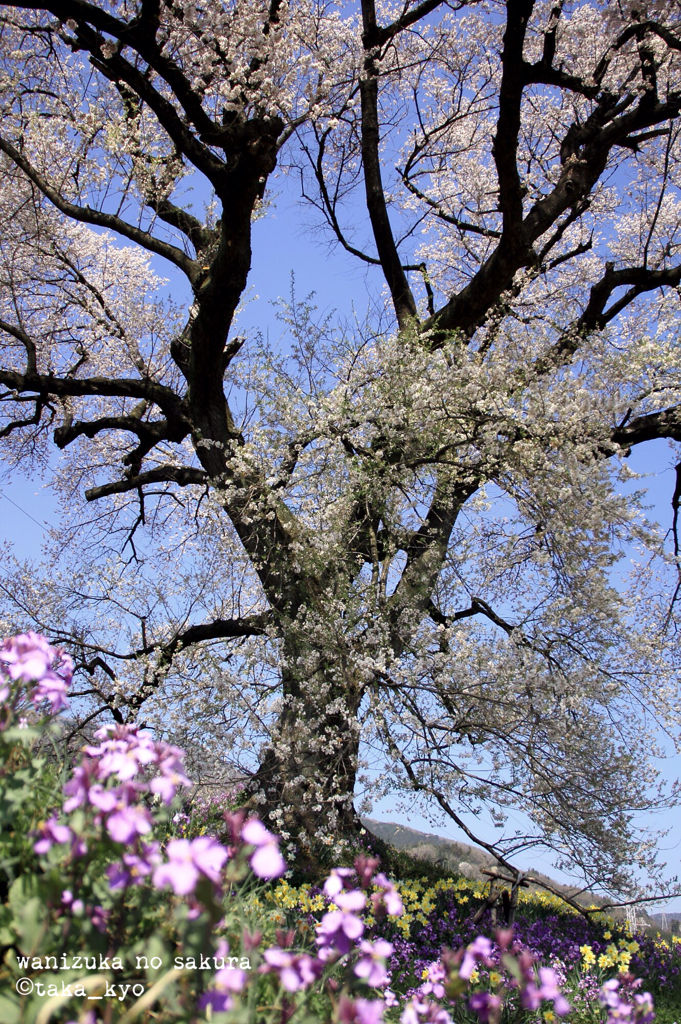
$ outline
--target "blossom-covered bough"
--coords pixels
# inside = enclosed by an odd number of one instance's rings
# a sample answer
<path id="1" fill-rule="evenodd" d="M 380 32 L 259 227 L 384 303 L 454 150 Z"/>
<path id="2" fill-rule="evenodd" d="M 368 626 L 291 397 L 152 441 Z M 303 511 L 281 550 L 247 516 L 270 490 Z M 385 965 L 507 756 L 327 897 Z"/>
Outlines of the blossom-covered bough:
<path id="1" fill-rule="evenodd" d="M 645 521 L 638 498 L 620 496 L 629 451 L 655 439 L 681 440 L 678 356 L 681 37 L 678 6 L 667 2 L 382 2 L 329 6 L 312 0 L 221 2 L 22 0 L 2 7 L 0 320 L 3 448 L 10 464 L 47 460 L 49 437 L 64 454 L 53 475 L 68 511 L 42 579 L 33 566 L 15 565 L 3 613 L 78 649 L 79 715 L 108 714 L 121 730 L 135 722 L 166 723 L 213 768 L 216 754 L 250 785 L 252 806 L 270 826 L 301 838 L 345 836 L 358 826 L 352 797 L 363 786 L 417 793 L 459 824 L 466 809 L 520 807 L 530 818 L 529 834 L 496 848 L 505 864 L 516 849 L 544 842 L 595 885 L 615 892 L 632 883 L 632 864 L 650 868 L 654 844 L 636 831 L 637 814 L 659 800 L 649 762 L 658 725 L 677 736 L 678 487 L 670 543 Z M 316 320 L 309 302 L 293 302 L 281 311 L 287 335 L 278 349 L 245 327 L 253 221 L 272 211 L 277 167 L 301 184 L 332 240 L 368 270 L 372 313 L 363 320 L 364 297 L 355 294 L 355 327 Z M 120 806 L 114 828 L 143 835 L 144 821 Z M 640 550 L 629 573 L 617 560 Z M 373 770 L 360 779 L 364 750 Z"/>

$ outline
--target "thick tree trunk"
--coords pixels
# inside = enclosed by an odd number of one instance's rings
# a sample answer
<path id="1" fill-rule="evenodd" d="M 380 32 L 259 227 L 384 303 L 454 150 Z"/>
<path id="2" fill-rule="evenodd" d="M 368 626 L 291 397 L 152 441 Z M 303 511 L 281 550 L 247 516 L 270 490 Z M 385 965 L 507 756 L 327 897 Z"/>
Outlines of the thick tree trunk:
<path id="1" fill-rule="evenodd" d="M 354 808 L 353 798 L 358 766 L 359 733 L 358 712 L 362 691 L 341 656 L 320 653 L 294 635 L 285 640 L 282 670 L 283 706 L 272 730 L 272 741 L 252 782 L 252 800 L 272 826 L 279 831 L 312 841 L 330 836 L 336 839 L 356 835 L 361 826 Z"/>

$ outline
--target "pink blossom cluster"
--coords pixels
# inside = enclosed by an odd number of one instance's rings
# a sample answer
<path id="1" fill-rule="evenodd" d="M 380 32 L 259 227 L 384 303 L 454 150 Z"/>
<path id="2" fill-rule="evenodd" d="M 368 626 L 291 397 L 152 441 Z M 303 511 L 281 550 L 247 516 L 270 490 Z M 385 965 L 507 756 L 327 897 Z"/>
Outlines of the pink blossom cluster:
<path id="1" fill-rule="evenodd" d="M 278 847 L 278 837 L 269 832 L 257 818 L 251 818 L 244 823 L 241 829 L 241 838 L 242 842 L 254 848 L 249 858 L 249 862 L 251 869 L 256 876 L 263 879 L 273 879 L 281 876 L 286 871 L 286 865 Z"/>
<path id="2" fill-rule="evenodd" d="M 228 813 L 224 816 L 235 833 L 233 846 L 227 847 L 211 836 L 200 836 L 190 840 L 183 838 L 170 840 L 165 849 L 166 860 L 162 862 L 157 847 L 153 852 L 153 863 L 148 858 L 145 867 L 135 861 L 133 867 L 148 874 L 153 867 L 152 882 L 158 888 L 169 886 L 176 895 L 185 896 L 194 894 L 201 879 L 206 879 L 218 887 L 221 880 L 221 871 L 227 861 L 239 851 L 248 857 L 251 870 L 257 877 L 268 880 L 278 877 L 286 871 L 286 864 L 278 849 L 278 838 L 268 831 L 257 818 L 245 819 L 241 811 L 235 815 Z"/>
<path id="3" fill-rule="evenodd" d="M 640 993 L 635 990 L 641 986 L 641 980 L 628 977 L 621 982 L 617 979 L 611 979 L 602 986 L 599 998 L 601 1005 L 605 1007 L 607 1012 L 607 1024 L 650 1024 L 655 1018 L 652 996 L 648 992 Z"/>
<path id="4" fill-rule="evenodd" d="M 519 985 L 521 1005 L 528 1010 L 534 1011 L 539 1009 L 543 1002 L 551 1002 L 555 1013 L 559 1016 L 565 1016 L 570 1010 L 570 1006 L 560 991 L 556 971 L 549 967 L 540 967 L 536 972 L 534 957 L 529 951 L 518 947 L 513 943 L 513 933 L 511 929 L 497 932 L 497 943 L 502 953 L 508 950 L 515 956 L 521 976 Z"/>
<path id="5" fill-rule="evenodd" d="M 351 998 L 343 993 L 338 1002 L 336 1016 L 340 1024 L 379 1024 L 383 1019 L 383 1014 L 385 1007 L 385 1001 L 378 999 L 368 1000 L 364 998 Z"/>
<path id="6" fill-rule="evenodd" d="M 243 992 L 248 983 L 248 976 L 244 970 L 230 964 L 222 967 L 218 970 L 213 979 L 213 988 L 206 992 L 200 997 L 198 1005 L 199 1009 L 210 1007 L 216 1012 L 228 1011 L 233 1005 L 232 994 Z M 229 945 L 224 938 L 219 941 L 214 960 L 225 960 L 229 951 Z M 249 948 L 248 941 L 245 948 Z"/>
<path id="7" fill-rule="evenodd" d="M 111 889 L 119 889 L 149 881 L 158 889 L 169 887 L 179 897 L 193 897 L 203 880 L 219 891 L 224 866 L 233 857 L 245 857 L 255 877 L 274 880 L 287 870 L 277 839 L 260 820 L 241 811 L 223 814 L 232 838 L 230 847 L 209 836 L 172 839 L 163 851 L 157 841 L 145 838 L 155 824 L 146 801 L 152 796 L 170 805 L 179 787 L 191 785 L 184 772 L 182 751 L 133 725 L 106 725 L 94 734 L 99 743 L 85 746 L 80 764 L 64 787 L 66 814 L 83 807 L 92 813 L 95 827 L 105 830 L 111 840 L 127 848 L 107 872 Z M 322 977 L 327 967 L 345 959 L 353 983 L 381 993 L 379 998 L 368 999 L 341 992 L 335 1004 L 338 1024 L 381 1024 L 385 1009 L 396 1005 L 387 965 L 394 948 L 386 939 L 366 940 L 363 913 L 370 906 L 376 919 L 403 914 L 402 901 L 393 883 L 380 872 L 377 858 L 359 856 L 352 867 L 334 868 L 322 887 L 330 905 L 316 928 L 316 955 L 291 949 L 295 932 L 277 933 L 277 945 L 264 951 L 259 973 L 276 975 L 283 990 L 290 994 L 307 989 Z M 496 933 L 496 947 L 483 935 L 456 953 L 446 951 L 403 1010 L 400 1024 L 453 1024 L 446 1003 L 466 989 L 478 965 L 510 967 L 511 980 L 505 987 L 517 990 L 521 1008 L 534 1013 L 550 1002 L 556 1015 L 563 1016 L 571 1010 L 560 990 L 558 973 L 551 967 L 537 967 L 533 955 L 514 942 L 512 929 Z M 71 659 L 36 633 L 28 633 L 5 641 L 0 649 L 0 702 L 10 697 L 10 683 L 34 684 L 29 694 L 36 706 L 47 700 L 53 714 L 66 705 L 66 694 L 73 670 Z M 651 995 L 637 992 L 640 982 L 630 977 L 606 982 L 598 997 L 607 1014 L 607 1024 L 650 1024 L 654 1017 Z M 43 856 L 55 845 L 71 844 L 72 858 L 87 854 L 85 839 L 54 815 L 36 826 L 34 851 Z M 202 1005 L 221 1011 L 233 1007 L 233 996 L 246 988 L 249 976 L 238 967 L 226 966 L 216 972 L 211 990 L 202 997 Z M 503 1006 L 498 992 L 472 992 L 466 1003 L 482 1024 L 498 1024 Z M 86 914 L 100 931 L 106 931 L 108 912 L 101 907 L 87 907 L 67 889 L 60 898 L 63 910 L 73 915 Z M 254 948 L 261 939 L 244 933 L 244 946 Z M 223 958 L 229 946 L 222 940 L 217 954 Z"/>
<path id="8" fill-rule="evenodd" d="M 193 894 L 202 878 L 207 879 L 215 885 L 219 885 L 221 878 L 221 871 L 229 856 L 228 850 L 214 838 L 207 836 L 200 836 L 190 841 L 184 838 L 172 840 L 168 843 L 165 852 L 168 859 L 156 867 L 153 874 L 153 884 L 159 888 L 170 886 L 175 894 L 183 896 Z"/>
<path id="9" fill-rule="evenodd" d="M 552 1004 L 555 1015 L 564 1016 L 572 1009 L 560 990 L 560 972 L 552 967 L 537 966 L 532 953 L 514 943 L 512 929 L 497 931 L 496 946 L 486 937 L 478 936 L 471 944 L 455 953 L 446 950 L 442 958 L 429 966 L 427 978 L 407 1005 L 400 1018 L 401 1024 L 451 1024 L 452 1018 L 439 1000 L 445 1001 L 448 993 L 464 990 L 457 982 L 468 983 L 479 964 L 487 968 L 509 968 L 510 977 L 502 983 L 507 990 L 517 990 L 520 1007 L 535 1014 L 546 1003 Z M 652 998 L 649 993 L 637 993 L 642 981 L 629 976 L 605 982 L 598 994 L 598 1000 L 607 1011 L 606 1024 L 649 1024 L 654 1018 Z M 497 1024 L 504 1006 L 499 992 L 479 991 L 470 993 L 466 1001 L 468 1007 L 482 1024 Z"/>
<path id="10" fill-rule="evenodd" d="M 570 1006 L 560 991 L 557 974 L 551 967 L 536 967 L 533 955 L 513 942 L 513 931 L 509 929 L 496 932 L 496 951 L 490 938 L 479 936 L 470 944 L 456 953 L 445 953 L 442 960 L 430 965 L 427 977 L 401 1015 L 401 1024 L 423 1024 L 428 1021 L 437 1024 L 450 1024 L 451 1018 L 441 1004 L 432 1000 L 444 1000 L 449 982 L 456 981 L 455 988 L 460 988 L 460 982 L 469 983 L 478 964 L 490 968 L 498 966 L 499 960 L 514 963 L 513 978 L 507 986 L 518 990 L 520 1004 L 525 1010 L 536 1011 L 546 1002 L 552 1003 L 556 1015 L 563 1016 L 569 1012 Z M 498 992 L 478 991 L 468 995 L 467 1005 L 482 1024 L 494 1024 L 499 1020 L 503 1007 L 502 998 Z"/>
<path id="11" fill-rule="evenodd" d="M 45 821 L 39 822 L 33 835 L 38 836 L 34 845 L 34 851 L 41 855 L 47 853 L 53 845 L 71 844 L 71 855 L 77 858 L 87 853 L 87 845 L 82 837 L 78 835 L 67 825 L 60 824 L 55 814 Z"/>
<path id="12" fill-rule="evenodd" d="M 84 746 L 82 760 L 64 787 L 64 810 L 68 815 L 79 807 L 92 811 L 94 827 L 104 829 L 112 841 L 127 847 L 119 862 L 110 865 L 107 871 L 110 888 L 121 889 L 150 880 L 156 888 L 170 887 L 177 896 L 193 895 L 202 878 L 219 887 L 222 869 L 233 853 L 241 850 L 248 859 L 252 871 L 258 878 L 273 879 L 284 873 L 286 865 L 279 851 L 277 838 L 256 818 L 245 819 L 243 812 L 225 816 L 230 826 L 236 829 L 234 848 L 227 848 L 212 836 L 172 839 L 163 851 L 155 840 L 146 838 L 153 828 L 153 817 L 144 799 L 153 794 L 167 804 L 173 800 L 179 787 L 191 784 L 184 772 L 181 750 L 132 725 L 107 725 L 94 734 L 100 744 Z M 71 843 L 74 857 L 88 851 L 84 841 L 54 815 L 47 821 L 39 824 L 34 850 L 43 855 L 55 844 Z M 144 773 L 151 769 L 156 772 L 149 780 Z"/>
<path id="13" fill-rule="evenodd" d="M 445 1008 L 438 1003 L 430 1000 L 417 998 L 409 1001 L 400 1017 L 401 1024 L 453 1024 L 452 1018 Z"/>
<path id="14" fill-rule="evenodd" d="M 395 1004 L 395 997 L 386 989 L 389 979 L 386 962 L 394 950 L 392 944 L 382 939 L 371 942 L 362 938 L 365 926 L 361 914 L 369 901 L 382 912 L 398 915 L 403 912 L 402 902 L 393 884 L 382 874 L 375 874 L 378 860 L 358 856 L 354 868 L 334 868 L 324 884 L 323 891 L 334 906 L 322 918 L 317 928 L 317 955 L 290 950 L 295 933 L 277 932 L 277 945 L 264 950 L 260 973 L 276 975 L 283 989 L 290 994 L 307 989 L 321 977 L 326 967 L 352 953 L 352 975 L 371 989 L 383 989 L 383 998 L 370 1000 L 341 995 L 338 1004 L 338 1019 L 349 1024 L 379 1024 L 386 1006 Z M 252 819 L 241 826 L 238 814 L 231 816 L 233 834 L 257 848 L 250 861 L 252 870 L 257 874 L 264 868 L 269 871 L 275 864 L 268 862 L 274 851 L 267 849 L 273 838 L 261 824 Z M 214 1010 L 228 1009 L 233 1005 L 232 994 L 218 974 L 213 987 L 204 998 L 204 1005 L 210 1004 Z"/>
<path id="15" fill-rule="evenodd" d="M 129 845 L 150 832 L 153 822 L 149 809 L 141 800 L 148 793 L 157 793 L 165 803 L 170 803 L 179 786 L 191 784 L 183 771 L 181 750 L 162 741 L 154 740 L 151 734 L 133 725 L 117 725 L 105 725 L 95 733 L 95 739 L 101 740 L 98 746 L 90 745 L 83 748 L 83 758 L 64 788 L 66 799 L 63 809 L 68 813 L 83 805 L 94 810 L 96 826 L 103 825 L 113 842 Z M 154 766 L 158 773 L 150 782 L 140 778 L 142 771 Z"/>
<path id="16" fill-rule="evenodd" d="M 382 873 L 374 874 L 379 860 L 362 856 L 356 859 L 354 868 L 334 868 L 324 884 L 323 891 L 332 902 L 333 908 L 324 914 L 318 926 L 316 939 L 319 958 L 323 961 L 330 961 L 346 954 L 364 935 L 364 923 L 361 914 L 367 906 L 367 899 L 371 902 L 376 919 L 387 915 L 398 916 L 403 912 L 402 901 L 393 883 Z M 363 966 L 361 970 L 375 973 L 377 969 Z M 374 955 L 367 953 L 366 966 Z M 356 888 L 357 879 L 362 888 Z M 371 887 L 374 891 L 369 893 Z"/>
<path id="17" fill-rule="evenodd" d="M 93 811 L 93 825 L 104 829 L 113 842 L 129 847 L 119 861 L 107 869 L 111 889 L 140 884 L 150 876 L 155 887 L 170 886 L 177 895 L 192 895 L 202 877 L 217 885 L 224 865 L 232 852 L 210 836 L 169 841 L 163 858 L 158 842 L 145 839 L 153 828 L 153 817 L 145 801 L 151 794 L 170 805 L 179 787 L 192 785 L 184 772 L 182 751 L 134 725 L 108 724 L 94 733 L 98 744 L 85 745 L 81 761 L 64 787 L 64 813 L 69 814 L 81 807 Z M 36 707 L 47 700 L 53 715 L 67 705 L 66 694 L 73 672 L 73 660 L 38 634 L 31 632 L 6 639 L 0 648 L 0 703 L 9 700 L 12 682 L 25 686 Z M 278 840 L 258 819 L 226 814 L 227 823 L 236 828 L 235 847 L 245 850 L 253 874 L 262 879 L 274 879 L 287 869 L 279 850 Z M 71 855 L 78 858 L 88 852 L 85 840 L 54 814 L 36 826 L 34 851 L 42 856 L 54 846 L 71 843 Z M 79 910 L 79 901 L 71 899 L 68 907 Z M 144 774 L 152 769 L 154 773 L 150 779 Z"/>
<path id="18" fill-rule="evenodd" d="M 11 683 L 18 683 L 27 689 L 29 697 L 36 707 L 47 701 L 50 706 L 50 714 L 56 714 L 68 705 L 67 692 L 72 678 L 74 666 L 71 657 L 60 648 L 52 646 L 42 635 L 30 632 L 5 639 L 0 648 L 0 703 L 6 702 L 11 694 Z"/>
<path id="19" fill-rule="evenodd" d="M 111 888 L 115 889 L 141 883 L 161 862 L 159 846 L 155 841 L 142 841 L 154 826 L 151 813 L 143 799 L 153 793 L 166 803 L 171 802 L 179 786 L 191 784 L 183 771 L 182 751 L 166 742 L 154 740 L 151 734 L 133 725 L 106 725 L 94 734 L 100 744 L 84 746 L 81 761 L 64 787 L 65 801 L 62 809 L 67 815 L 79 808 L 87 808 L 93 815 L 93 823 L 96 828 L 103 828 L 113 842 L 130 847 L 123 855 L 121 862 L 110 865 L 107 871 Z M 44 855 L 53 845 L 71 843 L 71 853 L 75 858 L 88 852 L 85 840 L 53 815 L 45 822 L 39 823 L 34 851 Z M 143 777 L 143 772 L 152 767 L 156 773 L 150 781 Z"/>

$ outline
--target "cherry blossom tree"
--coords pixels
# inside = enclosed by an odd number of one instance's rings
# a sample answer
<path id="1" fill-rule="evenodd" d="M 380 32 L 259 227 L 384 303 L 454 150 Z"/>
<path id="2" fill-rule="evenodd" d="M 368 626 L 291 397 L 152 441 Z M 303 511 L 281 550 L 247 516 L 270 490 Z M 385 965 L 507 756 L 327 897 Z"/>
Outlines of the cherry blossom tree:
<path id="1" fill-rule="evenodd" d="M 348 835 L 357 825 L 354 797 L 362 787 L 416 794 L 468 830 L 464 814 L 486 803 L 501 822 L 507 808 L 522 808 L 533 827 L 495 847 L 506 864 L 512 853 L 543 842 L 594 885 L 623 890 L 634 863 L 650 867 L 655 843 L 637 830 L 638 813 L 662 801 L 651 762 L 660 728 L 678 735 L 678 478 L 669 538 L 646 520 L 641 496 L 622 497 L 631 449 L 660 438 L 681 442 L 681 384 L 677 354 L 681 245 L 681 3 L 669 1 L 393 0 L 330 4 L 309 0 L 109 0 L 45 0 L 2 7 L 2 216 L 0 315 L 3 452 L 10 472 L 33 463 L 51 474 L 65 511 L 43 567 L 6 560 L 6 628 L 38 628 L 75 653 L 82 717 L 146 722 L 192 744 L 197 762 L 247 777 L 248 798 L 273 828 L 305 837 Z M 372 297 L 352 295 L 365 317 L 319 319 L 308 300 L 282 305 L 277 343 L 242 327 L 250 273 L 252 224 L 276 210 L 276 192 L 295 184 L 324 236 L 371 275 Z"/>

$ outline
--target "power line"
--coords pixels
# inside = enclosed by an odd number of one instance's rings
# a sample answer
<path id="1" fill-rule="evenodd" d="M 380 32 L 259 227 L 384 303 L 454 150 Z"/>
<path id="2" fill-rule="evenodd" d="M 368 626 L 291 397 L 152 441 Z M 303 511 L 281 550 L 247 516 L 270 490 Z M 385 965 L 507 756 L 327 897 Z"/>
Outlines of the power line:
<path id="1" fill-rule="evenodd" d="M 3 498 L 8 501 L 43 530 L 43 531 L 48 528 L 45 522 L 41 523 L 5 493 L 1 493 L 0 498 Z"/>

